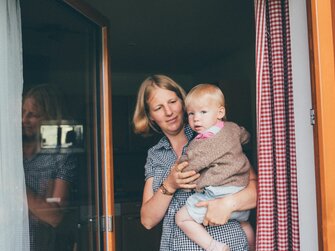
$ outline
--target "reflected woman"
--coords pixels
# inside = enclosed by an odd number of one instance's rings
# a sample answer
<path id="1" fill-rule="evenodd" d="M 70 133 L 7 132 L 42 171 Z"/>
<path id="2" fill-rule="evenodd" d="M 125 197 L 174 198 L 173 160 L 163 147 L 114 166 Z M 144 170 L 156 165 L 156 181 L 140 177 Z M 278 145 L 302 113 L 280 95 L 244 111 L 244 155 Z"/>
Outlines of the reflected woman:
<path id="1" fill-rule="evenodd" d="M 70 196 L 71 187 L 75 180 L 75 172 L 77 164 L 76 160 L 71 154 L 63 154 L 53 151 L 54 152 L 41 151 L 39 135 L 40 126 L 43 121 L 53 120 L 60 121 L 62 118 L 62 107 L 61 98 L 56 89 L 49 85 L 40 85 L 31 89 L 25 94 L 23 99 L 22 118 L 23 150 L 23 156 L 29 214 L 30 245 L 31 251 L 43 250 L 60 250 L 56 245 L 56 227 L 61 223 L 64 216 L 64 208 L 68 205 Z M 67 246 L 72 246 L 66 244 L 61 250 L 67 250 Z"/>

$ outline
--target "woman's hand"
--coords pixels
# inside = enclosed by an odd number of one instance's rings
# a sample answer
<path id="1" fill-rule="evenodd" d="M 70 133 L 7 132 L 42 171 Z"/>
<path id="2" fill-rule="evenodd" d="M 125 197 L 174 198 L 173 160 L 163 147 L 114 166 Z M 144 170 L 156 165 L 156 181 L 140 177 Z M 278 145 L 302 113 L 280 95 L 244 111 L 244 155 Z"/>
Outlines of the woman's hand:
<path id="1" fill-rule="evenodd" d="M 183 163 L 176 164 L 172 167 L 170 173 L 164 182 L 164 184 L 169 192 L 175 193 L 174 192 L 178 189 L 194 189 L 197 185 L 192 182 L 199 178 L 200 174 L 193 171 L 182 172 L 183 169 L 188 166 L 188 162 L 181 162 Z"/>
<path id="2" fill-rule="evenodd" d="M 50 190 L 49 198 L 43 197 L 37 195 L 28 187 L 26 187 L 28 207 L 29 207 L 30 213 L 34 214 L 36 217 L 54 227 L 55 227 L 62 221 L 64 212 L 63 208 L 67 205 L 69 195 L 70 187 L 70 183 L 60 179 L 56 179 L 49 183 L 48 191 Z"/>
<path id="3" fill-rule="evenodd" d="M 154 177 L 150 177 L 145 183 L 142 205 L 141 210 L 141 222 L 145 228 L 150 229 L 158 224 L 163 218 L 170 204 L 171 200 L 174 197 L 169 195 L 168 196 L 159 191 L 158 190 L 155 194 L 152 188 L 153 181 Z M 163 183 L 165 188 L 168 192 L 172 194 L 178 189 L 193 189 L 196 185 L 191 183 L 197 179 L 200 175 L 194 171 L 182 172 L 182 170 L 188 165 L 187 161 L 179 164 L 175 164 L 171 169 L 170 173 L 166 179 Z"/>
<path id="4" fill-rule="evenodd" d="M 208 225 L 212 226 L 225 224 L 230 218 L 232 212 L 236 211 L 240 211 L 249 210 L 255 208 L 257 203 L 257 177 L 253 169 L 250 169 L 249 183 L 248 183 L 247 187 L 237 193 L 213 200 L 200 202 L 195 205 L 201 207 L 207 207 L 207 211 L 202 225 L 208 226 Z"/>
<path id="5" fill-rule="evenodd" d="M 234 200 L 233 200 L 231 195 L 218 199 L 206 201 L 203 201 L 196 204 L 197 207 L 207 207 L 207 210 L 203 223 L 204 226 L 216 226 L 225 224 L 230 219 L 231 215 L 235 208 L 234 204 Z"/>

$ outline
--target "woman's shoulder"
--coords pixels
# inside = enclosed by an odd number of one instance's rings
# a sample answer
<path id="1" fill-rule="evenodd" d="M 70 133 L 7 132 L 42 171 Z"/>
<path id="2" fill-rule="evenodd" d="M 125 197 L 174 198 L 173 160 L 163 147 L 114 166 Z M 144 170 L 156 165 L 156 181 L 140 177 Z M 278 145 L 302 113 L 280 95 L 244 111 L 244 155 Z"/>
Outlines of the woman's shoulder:
<path id="1" fill-rule="evenodd" d="M 237 123 L 230 121 L 224 121 L 224 127 L 235 128 L 239 128 L 240 127 Z"/>
<path id="2" fill-rule="evenodd" d="M 148 150 L 149 154 L 151 151 L 151 153 L 157 151 L 158 151 L 163 148 L 167 148 L 170 147 L 170 144 L 168 140 L 164 135 L 155 145 L 151 146 Z"/>
<path id="3" fill-rule="evenodd" d="M 166 137 L 163 137 L 157 144 L 148 149 L 147 156 L 147 164 L 153 165 L 155 166 L 159 164 L 165 165 L 166 163 L 170 163 L 170 159 L 174 159 L 174 155 L 170 144 Z"/>
<path id="4" fill-rule="evenodd" d="M 239 134 L 244 131 L 246 131 L 246 129 L 242 126 L 234 122 L 230 121 L 225 121 L 224 123 L 224 127 L 225 131 L 229 131 L 238 133 Z"/>
<path id="5" fill-rule="evenodd" d="M 184 130 L 185 134 L 188 139 L 188 141 L 191 141 L 196 135 L 196 134 L 189 125 L 190 124 L 186 124 L 184 128 Z"/>

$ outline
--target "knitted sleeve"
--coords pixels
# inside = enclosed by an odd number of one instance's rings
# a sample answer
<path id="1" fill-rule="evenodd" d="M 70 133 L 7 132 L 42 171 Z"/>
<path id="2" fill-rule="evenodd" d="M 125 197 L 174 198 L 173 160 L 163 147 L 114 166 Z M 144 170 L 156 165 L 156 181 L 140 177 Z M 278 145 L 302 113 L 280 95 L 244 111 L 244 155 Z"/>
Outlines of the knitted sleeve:
<path id="1" fill-rule="evenodd" d="M 250 134 L 245 128 L 241 126 L 240 129 L 240 141 L 242 145 L 247 144 L 249 142 L 250 138 Z"/>
<path id="2" fill-rule="evenodd" d="M 207 168 L 211 168 L 214 161 L 222 157 L 225 152 L 224 147 L 220 146 L 221 142 L 215 137 L 208 139 L 194 139 L 188 147 L 186 154 L 182 159 L 188 161 L 189 165 L 183 171 L 188 171 L 193 170 L 197 172 Z"/>

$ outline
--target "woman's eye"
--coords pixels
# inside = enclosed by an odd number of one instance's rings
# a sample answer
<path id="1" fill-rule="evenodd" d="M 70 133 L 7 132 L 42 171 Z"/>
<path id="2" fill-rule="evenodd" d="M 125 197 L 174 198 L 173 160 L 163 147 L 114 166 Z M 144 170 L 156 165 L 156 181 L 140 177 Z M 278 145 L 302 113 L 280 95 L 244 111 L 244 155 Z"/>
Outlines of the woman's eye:
<path id="1" fill-rule="evenodd" d="M 32 113 L 30 112 L 26 114 L 26 117 L 29 118 L 37 118 L 37 119 L 41 117 L 40 114 Z"/>
<path id="2" fill-rule="evenodd" d="M 171 100 L 170 103 L 173 103 L 171 104 L 178 102 L 175 100 Z"/>
<path id="3" fill-rule="evenodd" d="M 161 108 L 162 107 L 157 107 L 153 110 L 155 111 L 159 111 Z"/>
<path id="4" fill-rule="evenodd" d="M 40 118 L 41 116 L 41 114 L 37 113 L 32 113 L 32 117 L 36 118 Z"/>

